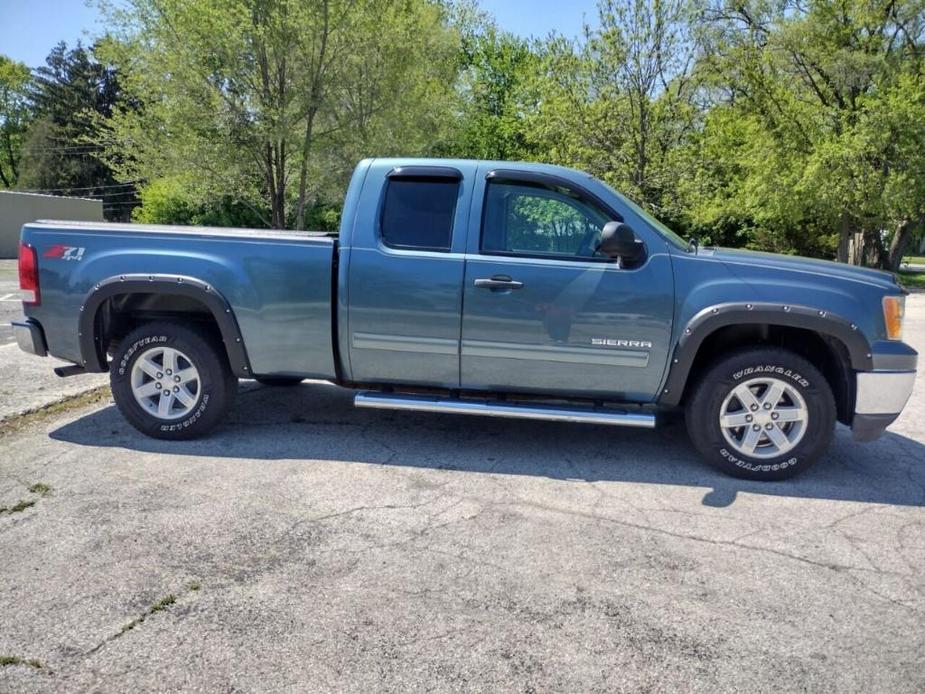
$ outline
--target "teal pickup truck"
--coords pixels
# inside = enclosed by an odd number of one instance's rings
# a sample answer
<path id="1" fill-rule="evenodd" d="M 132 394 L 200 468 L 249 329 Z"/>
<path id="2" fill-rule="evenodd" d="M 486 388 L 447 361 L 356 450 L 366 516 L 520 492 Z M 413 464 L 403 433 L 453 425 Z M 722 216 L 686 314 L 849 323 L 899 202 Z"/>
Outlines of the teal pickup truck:
<path id="1" fill-rule="evenodd" d="M 279 387 L 312 377 L 354 389 L 356 406 L 654 428 L 659 412 L 684 409 L 692 442 L 709 462 L 730 474 L 760 480 L 781 479 L 805 470 L 827 449 L 837 420 L 851 426 L 856 440 L 873 440 L 899 415 L 912 390 L 918 354 L 901 340 L 905 291 L 891 274 L 801 258 L 690 245 L 612 188 L 579 171 L 539 164 L 461 160 L 369 159 L 357 165 L 347 192 L 339 234 L 39 221 L 23 227 L 19 263 L 26 318 L 13 324 L 21 349 L 74 362 L 58 375 L 109 371 L 114 399 L 127 421 L 149 436 L 173 440 L 201 436 L 216 426 L 232 403 L 240 377 Z"/>

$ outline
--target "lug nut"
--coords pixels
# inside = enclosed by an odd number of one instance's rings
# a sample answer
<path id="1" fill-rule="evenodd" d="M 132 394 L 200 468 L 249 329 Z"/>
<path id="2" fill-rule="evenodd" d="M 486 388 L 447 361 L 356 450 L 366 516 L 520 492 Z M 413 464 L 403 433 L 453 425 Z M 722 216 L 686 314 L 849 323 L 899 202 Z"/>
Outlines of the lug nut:
<path id="1" fill-rule="evenodd" d="M 162 387 L 161 383 L 157 382 L 159 383 L 155 383 L 155 386 L 156 390 L 161 390 L 162 388 Z"/>
<path id="2" fill-rule="evenodd" d="M 156 378 L 160 379 L 163 378 L 163 373 L 161 372 L 157 372 L 156 377 Z"/>
<path id="3" fill-rule="evenodd" d="M 769 423 L 765 425 L 765 429 L 767 430 L 771 430 L 773 428 L 773 424 Z"/>
<path id="4" fill-rule="evenodd" d="M 774 421 L 775 420 L 779 419 L 779 413 L 775 412 L 774 411 L 771 415 L 771 417 Z"/>
<path id="5" fill-rule="evenodd" d="M 746 415 L 746 422 L 747 422 L 751 423 L 753 420 L 753 416 L 751 415 Z"/>
<path id="6" fill-rule="evenodd" d="M 180 382 L 180 378 L 177 374 L 177 376 L 174 376 L 174 381 L 178 383 Z"/>
<path id="7" fill-rule="evenodd" d="M 770 410 L 772 406 L 771 405 L 770 403 L 765 403 L 762 407 L 766 410 Z"/>
<path id="8" fill-rule="evenodd" d="M 757 411 L 759 408 L 757 404 L 754 404 L 749 408 L 753 411 Z"/>
<path id="9" fill-rule="evenodd" d="M 167 369 L 166 371 L 167 375 L 171 375 L 172 374 L 172 370 L 171 369 Z"/>
<path id="10" fill-rule="evenodd" d="M 174 386 L 173 390 L 175 393 L 179 392 L 179 388 L 178 386 Z"/>
<path id="11" fill-rule="evenodd" d="M 754 424 L 753 426 L 753 430 L 756 431 L 760 431 L 760 427 L 761 428 L 759 424 Z"/>

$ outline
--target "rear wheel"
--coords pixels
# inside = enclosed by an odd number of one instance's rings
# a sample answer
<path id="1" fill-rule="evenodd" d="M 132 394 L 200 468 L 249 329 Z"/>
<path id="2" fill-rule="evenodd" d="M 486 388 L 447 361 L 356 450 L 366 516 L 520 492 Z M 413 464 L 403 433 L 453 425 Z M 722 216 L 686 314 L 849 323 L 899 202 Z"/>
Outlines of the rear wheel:
<path id="1" fill-rule="evenodd" d="M 686 418 L 689 435 L 696 447 L 709 463 L 730 475 L 755 480 L 780 480 L 798 474 L 811 466 L 826 450 L 833 434 L 836 416 L 834 397 L 826 380 L 812 364 L 797 354 L 778 348 L 750 348 L 723 356 L 707 369 L 686 403 Z"/>
<path id="2" fill-rule="evenodd" d="M 122 340 L 114 355 L 110 370 L 111 387 L 115 401 L 123 415 L 135 428 L 151 437 L 166 439 L 190 439 L 205 435 L 217 425 L 233 402 L 237 387 L 237 380 L 231 372 L 226 356 L 219 342 L 207 334 L 183 325 L 167 322 L 154 322 L 139 327 Z"/>

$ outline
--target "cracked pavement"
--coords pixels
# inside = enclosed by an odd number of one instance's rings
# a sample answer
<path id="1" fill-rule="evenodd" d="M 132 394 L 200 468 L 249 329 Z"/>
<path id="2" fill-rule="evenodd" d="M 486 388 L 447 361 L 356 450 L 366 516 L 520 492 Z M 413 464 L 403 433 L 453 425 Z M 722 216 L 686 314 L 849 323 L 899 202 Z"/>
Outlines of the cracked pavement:
<path id="1" fill-rule="evenodd" d="M 879 442 L 857 446 L 841 426 L 828 456 L 802 477 L 782 483 L 756 484 L 723 477 L 700 462 L 678 422 L 653 432 L 581 425 L 352 409 L 349 393 L 318 382 L 287 390 L 246 385 L 227 424 L 209 439 L 179 444 L 149 440 L 132 430 L 107 403 L 55 414 L 1 435 L 0 507 L 35 501 L 21 510 L 0 515 L 0 658 L 20 659 L 0 667 L 0 692 L 156 691 L 749 691 L 816 690 L 922 692 L 925 684 L 925 381 L 921 376 L 905 414 Z M 925 350 L 925 295 L 912 295 L 907 308 L 907 341 Z"/>

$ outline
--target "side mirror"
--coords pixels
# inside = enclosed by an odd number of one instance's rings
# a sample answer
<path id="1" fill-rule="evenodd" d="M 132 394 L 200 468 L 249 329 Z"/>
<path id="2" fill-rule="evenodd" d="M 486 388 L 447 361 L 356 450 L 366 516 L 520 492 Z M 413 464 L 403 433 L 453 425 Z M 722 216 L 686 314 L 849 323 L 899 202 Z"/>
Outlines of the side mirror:
<path id="1" fill-rule="evenodd" d="M 632 262 L 638 259 L 643 253 L 643 242 L 637 238 L 631 227 L 622 222 L 610 221 L 603 227 L 598 250 L 612 258 L 619 258 L 626 262 Z"/>

